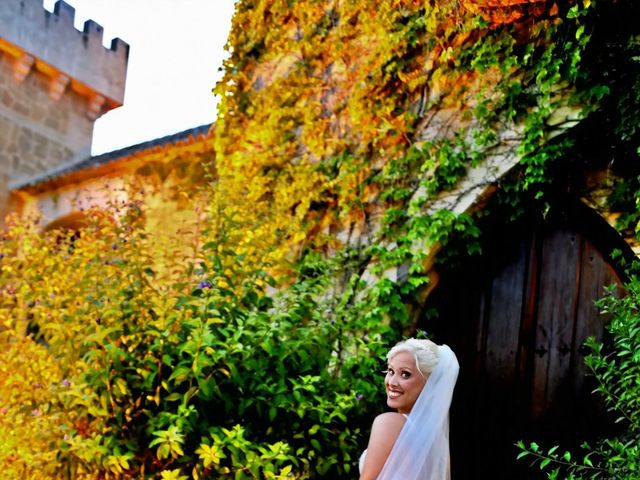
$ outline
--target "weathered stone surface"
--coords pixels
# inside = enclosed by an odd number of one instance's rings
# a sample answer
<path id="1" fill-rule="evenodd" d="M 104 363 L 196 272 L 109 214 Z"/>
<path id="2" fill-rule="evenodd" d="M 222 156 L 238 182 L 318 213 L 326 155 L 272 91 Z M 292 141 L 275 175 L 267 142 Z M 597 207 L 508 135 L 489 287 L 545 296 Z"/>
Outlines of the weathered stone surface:
<path id="1" fill-rule="evenodd" d="M 103 46 L 103 28 L 98 24 L 90 20 L 85 22 L 83 32 L 74 28 L 75 9 L 63 1 L 59 1 L 56 5 L 54 13 L 47 12 L 43 7 L 42 0 L 3 0 L 0 4 L 0 27 L 2 37 L 74 79 L 121 104 L 124 98 L 125 80 L 129 46 L 119 39 L 115 39 L 110 49 Z"/>
<path id="2" fill-rule="evenodd" d="M 43 172 L 83 152 L 89 151 L 94 123 L 86 117 L 86 99 L 74 92 L 66 92 L 57 102 L 48 95 L 49 82 L 46 76 L 34 70 L 19 84 L 13 77 L 13 58 L 3 52 L 0 56 L 0 176 L 5 176 L 9 182 Z"/>

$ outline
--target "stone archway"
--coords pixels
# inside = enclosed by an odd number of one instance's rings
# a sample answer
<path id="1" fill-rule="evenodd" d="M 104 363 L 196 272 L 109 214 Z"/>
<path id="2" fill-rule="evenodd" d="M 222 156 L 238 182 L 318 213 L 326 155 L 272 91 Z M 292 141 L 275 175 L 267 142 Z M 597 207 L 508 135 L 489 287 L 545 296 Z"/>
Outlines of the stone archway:
<path id="1" fill-rule="evenodd" d="M 43 231 L 50 231 L 58 229 L 74 230 L 78 230 L 82 227 L 86 226 L 87 218 L 83 212 L 77 211 L 68 214 L 64 216 L 58 218 L 46 224 Z"/>

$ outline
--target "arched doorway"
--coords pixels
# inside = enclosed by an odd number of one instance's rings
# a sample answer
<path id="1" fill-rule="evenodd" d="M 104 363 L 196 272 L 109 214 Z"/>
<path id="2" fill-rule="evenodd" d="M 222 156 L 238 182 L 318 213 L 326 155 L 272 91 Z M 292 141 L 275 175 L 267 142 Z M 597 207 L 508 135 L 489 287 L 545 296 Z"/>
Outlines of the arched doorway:
<path id="1" fill-rule="evenodd" d="M 67 230 L 71 230 L 76 231 L 83 227 L 87 226 L 87 218 L 84 212 L 74 212 L 58 218 L 46 224 L 43 231 L 51 231 L 60 229 Z"/>
<path id="2" fill-rule="evenodd" d="M 595 213 L 583 206 L 575 205 L 552 219 L 541 220 L 525 219 L 518 224 L 507 227 L 494 223 L 487 231 L 493 232 L 484 240 L 484 252 L 481 258 L 471 259 L 459 268 L 440 267 L 441 281 L 427 302 L 428 314 L 422 327 L 434 334 L 437 341 L 451 345 L 459 356 L 461 372 L 452 407 L 451 421 L 452 477 L 459 480 L 484 478 L 501 479 L 530 478 L 528 463 L 516 461 L 517 450 L 514 444 L 518 439 L 570 446 L 600 434 L 609 424 L 600 401 L 590 393 L 593 388 L 583 363 L 585 339 L 589 336 L 603 338 L 605 320 L 594 305 L 594 301 L 603 297 L 606 285 L 621 284 L 621 276 L 610 257 L 614 248 L 630 249 L 610 226 Z M 622 293 L 621 287 L 616 287 L 616 296 Z"/>

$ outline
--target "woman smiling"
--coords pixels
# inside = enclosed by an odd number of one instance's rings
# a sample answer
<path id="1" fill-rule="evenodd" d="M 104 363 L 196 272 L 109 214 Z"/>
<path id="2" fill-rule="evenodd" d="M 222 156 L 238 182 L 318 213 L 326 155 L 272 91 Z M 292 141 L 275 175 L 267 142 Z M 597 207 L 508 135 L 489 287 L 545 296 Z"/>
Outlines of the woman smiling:
<path id="1" fill-rule="evenodd" d="M 450 478 L 449 452 L 449 431 L 448 412 L 459 368 L 455 355 L 447 345 L 439 346 L 429 340 L 409 339 L 395 345 L 387 354 L 388 366 L 385 377 L 385 385 L 387 396 L 387 405 L 396 411 L 380 414 L 373 422 L 368 447 L 360 458 L 360 480 L 446 480 Z"/>

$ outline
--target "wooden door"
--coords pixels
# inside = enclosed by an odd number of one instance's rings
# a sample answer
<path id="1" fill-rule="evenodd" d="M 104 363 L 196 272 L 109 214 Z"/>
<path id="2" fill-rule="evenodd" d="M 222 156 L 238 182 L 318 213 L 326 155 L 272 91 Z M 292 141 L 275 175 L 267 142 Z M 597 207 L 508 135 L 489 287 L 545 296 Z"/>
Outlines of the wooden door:
<path id="1" fill-rule="evenodd" d="M 460 359 L 461 371 L 451 411 L 451 439 L 453 476 L 456 480 L 486 478 L 499 479 L 530 478 L 528 463 L 516 461 L 517 451 L 513 443 L 520 439 L 572 446 L 601 432 L 607 423 L 602 405 L 590 392 L 593 386 L 585 375 L 583 343 L 589 335 L 602 339 L 605 320 L 594 305 L 594 301 L 602 297 L 606 286 L 622 282 L 607 258 L 613 244 L 601 241 L 604 236 L 594 231 L 593 223 L 568 222 L 541 225 L 523 224 L 514 232 L 502 231 L 480 260 L 467 262 L 462 268 L 443 273 L 441 281 L 428 303 L 437 313 L 422 325 L 426 330 L 434 333 L 436 341 L 450 344 Z M 605 231 L 611 228 L 603 222 L 595 222 L 596 227 Z M 590 238 L 582 231 L 588 226 Z"/>

